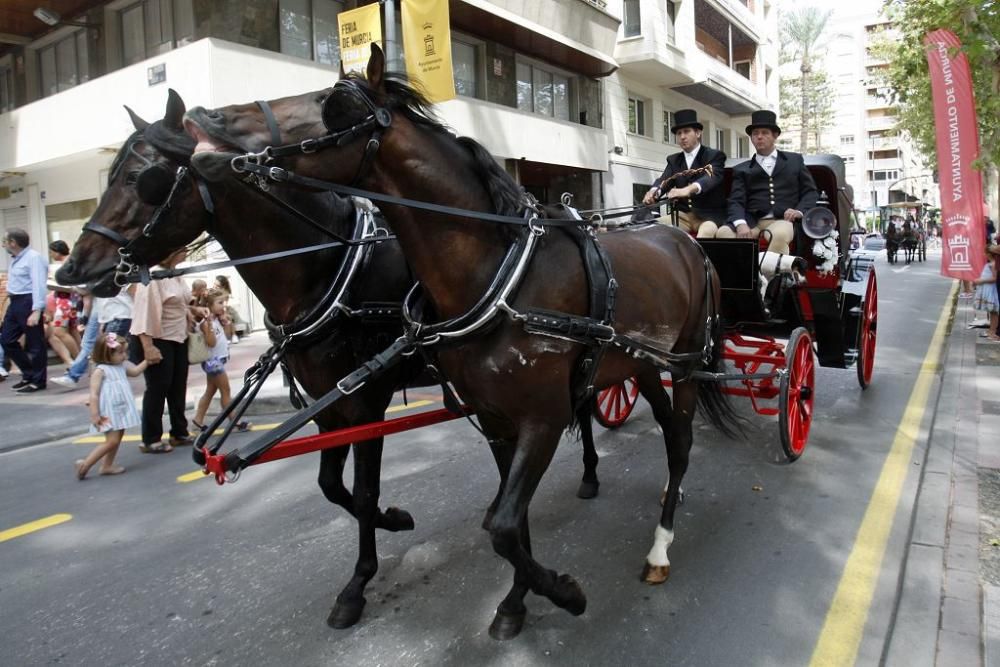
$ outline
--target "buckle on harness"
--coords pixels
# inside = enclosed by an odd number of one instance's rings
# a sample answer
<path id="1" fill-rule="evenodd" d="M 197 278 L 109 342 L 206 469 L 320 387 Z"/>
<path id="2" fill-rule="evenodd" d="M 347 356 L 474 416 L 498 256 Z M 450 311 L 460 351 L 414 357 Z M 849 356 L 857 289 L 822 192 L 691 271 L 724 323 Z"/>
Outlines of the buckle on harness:
<path id="1" fill-rule="evenodd" d="M 274 181 L 279 182 L 288 181 L 288 172 L 284 169 L 280 167 L 269 167 L 267 172 L 268 178 Z"/>

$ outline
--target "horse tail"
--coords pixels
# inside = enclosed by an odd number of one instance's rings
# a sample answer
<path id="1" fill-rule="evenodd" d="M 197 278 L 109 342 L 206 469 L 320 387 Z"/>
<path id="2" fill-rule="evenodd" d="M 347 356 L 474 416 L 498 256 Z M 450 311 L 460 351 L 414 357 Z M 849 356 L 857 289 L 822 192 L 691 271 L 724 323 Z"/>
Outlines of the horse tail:
<path id="1" fill-rule="evenodd" d="M 729 398 L 722 390 L 722 383 L 714 380 L 701 380 L 697 384 L 698 403 L 703 413 L 713 425 L 728 437 L 733 438 L 744 435 L 744 419 L 736 413 Z M 709 279 L 706 289 L 711 291 L 712 299 L 707 316 L 711 318 L 710 330 L 711 340 L 711 354 L 705 365 L 705 370 L 715 373 L 725 372 L 723 353 L 724 349 L 724 341 L 722 321 L 718 315 L 718 306 L 719 294 L 713 283 L 719 279 L 713 269 L 709 274 Z"/>

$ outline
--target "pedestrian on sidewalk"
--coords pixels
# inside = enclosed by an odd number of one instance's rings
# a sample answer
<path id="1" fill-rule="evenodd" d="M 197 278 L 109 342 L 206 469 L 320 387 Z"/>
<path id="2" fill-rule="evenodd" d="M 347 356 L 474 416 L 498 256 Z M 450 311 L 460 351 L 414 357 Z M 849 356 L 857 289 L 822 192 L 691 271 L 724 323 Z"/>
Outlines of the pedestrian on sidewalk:
<path id="1" fill-rule="evenodd" d="M 115 333 L 128 340 L 132 318 L 133 296 L 136 285 L 132 284 L 122 289 L 117 296 L 105 298 L 93 297 L 87 319 L 80 353 L 64 375 L 52 378 L 52 382 L 69 389 L 74 389 L 79 386 L 79 382 L 88 370 L 91 353 L 99 333 Z"/>
<path id="2" fill-rule="evenodd" d="M 128 379 L 143 374 L 149 363 L 144 360 L 137 365 L 126 362 L 127 343 L 125 338 L 115 333 L 102 334 L 95 343 L 93 358 L 96 365 L 90 380 L 90 399 L 91 433 L 103 433 L 105 437 L 104 443 L 95 447 L 85 459 L 76 461 L 77 480 L 84 480 L 90 468 L 100 460 L 102 464 L 99 470 L 100 475 L 117 475 L 125 472 L 125 468 L 114 463 L 125 429 L 139 425 L 141 421 Z"/>
<path id="3" fill-rule="evenodd" d="M 146 385 L 142 405 L 142 443 L 139 449 L 145 453 L 169 453 L 175 446 L 193 444 L 184 412 L 188 374 L 188 357 L 186 343 L 190 324 L 206 315 L 201 308 L 190 306 L 190 290 L 182 277 L 172 277 L 137 286 L 134 299 L 133 317 L 130 332 L 134 336 L 132 360 L 145 359 L 149 365 L 143 373 Z M 186 258 L 186 248 L 175 252 L 160 264 L 162 268 L 173 269 Z M 165 402 L 168 410 L 170 423 L 170 442 L 163 442 L 163 412 Z"/>
<path id="4" fill-rule="evenodd" d="M 27 232 L 21 228 L 13 227 L 7 230 L 3 238 L 4 248 L 12 258 L 8 270 L 8 286 L 9 304 L 0 329 L 2 333 L 0 340 L 6 357 L 21 370 L 22 380 L 12 386 L 19 393 L 31 393 L 46 389 L 47 373 L 47 358 L 43 317 L 46 303 L 47 263 L 44 257 L 30 247 L 30 238 Z M 20 342 L 21 335 L 25 336 L 25 345 L 23 349 Z"/>
<path id="5" fill-rule="evenodd" d="M 7 272 L 0 272 L 0 340 L 2 340 L 2 322 L 5 316 L 8 305 L 7 280 Z M 5 381 L 9 374 L 9 364 L 6 359 L 2 345 L 0 345 L 0 382 Z"/>
<path id="6" fill-rule="evenodd" d="M 987 250 L 988 263 L 984 266 L 981 277 L 972 283 L 976 286 L 974 305 L 974 310 L 986 311 L 989 321 L 989 328 L 987 333 L 979 335 L 994 342 L 1000 342 L 1000 335 L 998 335 L 998 318 L 1000 318 L 1000 295 L 998 295 L 997 281 L 1000 274 L 1000 245 L 991 245 Z"/>
<path id="7" fill-rule="evenodd" d="M 206 344 L 211 350 L 211 357 L 200 364 L 207 378 L 205 391 L 198 402 L 196 414 L 192 422 L 198 430 L 204 431 L 207 411 L 216 392 L 220 393 L 220 405 L 223 410 L 228 407 L 231 401 L 231 390 L 225 366 L 229 356 L 229 339 L 232 334 L 233 324 L 227 314 L 227 303 L 228 295 L 223 289 L 211 288 L 202 298 L 200 305 L 208 309 L 209 315 L 198 324 L 204 334 Z M 249 421 L 242 420 L 236 424 L 236 431 L 248 431 L 251 425 Z"/>

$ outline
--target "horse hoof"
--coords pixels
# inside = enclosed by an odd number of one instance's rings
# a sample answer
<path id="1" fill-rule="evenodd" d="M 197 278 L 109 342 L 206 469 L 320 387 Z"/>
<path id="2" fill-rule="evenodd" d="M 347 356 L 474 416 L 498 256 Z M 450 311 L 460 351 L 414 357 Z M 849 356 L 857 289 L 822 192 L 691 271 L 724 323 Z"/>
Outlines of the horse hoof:
<path id="1" fill-rule="evenodd" d="M 587 600 L 581 586 L 569 575 L 564 574 L 559 576 L 556 582 L 550 597 L 553 603 L 569 612 L 576 617 L 586 612 Z"/>
<path id="2" fill-rule="evenodd" d="M 348 628 L 356 624 L 360 618 L 366 603 L 365 598 L 361 598 L 360 602 L 346 603 L 339 601 L 336 602 L 327 619 L 328 626 L 335 629 L 343 629 Z"/>
<path id="3" fill-rule="evenodd" d="M 506 613 L 502 612 L 498 609 L 494 618 L 489 628 L 489 636 L 495 640 L 502 641 L 511 639 L 517 636 L 523 627 L 526 611 L 518 613 Z"/>
<path id="4" fill-rule="evenodd" d="M 388 507 L 383 514 L 382 527 L 391 532 L 408 531 L 413 530 L 415 526 L 413 518 L 407 511 L 394 507 Z"/>
<path id="5" fill-rule="evenodd" d="M 581 481 L 577 493 L 577 497 L 581 499 L 591 499 L 597 496 L 600 484 L 596 481 L 593 482 Z"/>
<path id="6" fill-rule="evenodd" d="M 647 562 L 644 567 L 641 580 L 648 584 L 653 585 L 662 584 L 669 578 L 670 570 L 670 566 L 655 566 L 651 565 Z"/>

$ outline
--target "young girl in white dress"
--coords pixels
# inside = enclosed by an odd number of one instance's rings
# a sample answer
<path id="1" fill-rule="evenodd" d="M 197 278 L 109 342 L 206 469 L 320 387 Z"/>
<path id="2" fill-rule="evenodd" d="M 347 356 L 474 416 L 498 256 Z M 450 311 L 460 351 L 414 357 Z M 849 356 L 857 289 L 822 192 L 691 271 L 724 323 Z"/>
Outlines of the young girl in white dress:
<path id="1" fill-rule="evenodd" d="M 104 443 L 97 446 L 85 459 L 76 461 L 76 475 L 79 480 L 84 480 L 90 468 L 100 460 L 102 461 L 99 471 L 101 475 L 117 475 L 125 472 L 125 467 L 114 465 L 114 460 L 126 429 L 140 424 L 140 418 L 128 379 L 142 374 L 148 365 L 145 360 L 136 366 L 126 361 L 127 347 L 125 338 L 115 333 L 109 333 L 98 336 L 91 357 L 96 367 L 91 373 L 89 405 L 92 425 L 90 433 L 103 433 L 105 437 Z"/>
<path id="2" fill-rule="evenodd" d="M 229 340 L 232 335 L 232 322 L 227 315 L 227 306 L 228 294 L 223 290 L 213 287 L 203 296 L 199 305 L 208 308 L 210 315 L 198 324 L 204 334 L 206 345 L 212 349 L 211 357 L 200 364 L 207 377 L 205 392 L 198 401 L 195 418 L 191 421 L 197 429 L 204 431 L 207 411 L 216 392 L 220 393 L 220 405 L 224 410 L 231 402 L 231 390 L 225 366 L 229 356 Z M 249 421 L 243 420 L 236 424 L 236 431 L 248 431 L 251 425 Z"/>

